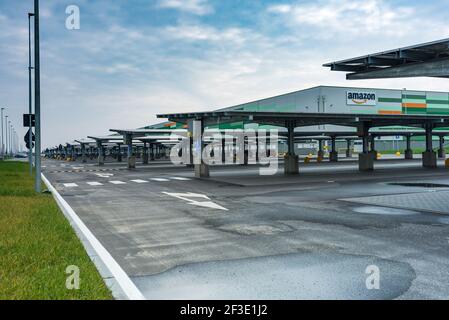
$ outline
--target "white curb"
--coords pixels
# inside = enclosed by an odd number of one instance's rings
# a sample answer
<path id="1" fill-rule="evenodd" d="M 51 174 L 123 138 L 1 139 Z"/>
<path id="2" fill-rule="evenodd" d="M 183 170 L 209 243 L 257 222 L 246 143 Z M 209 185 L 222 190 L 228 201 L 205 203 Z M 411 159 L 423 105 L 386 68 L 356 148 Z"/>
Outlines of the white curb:
<path id="1" fill-rule="evenodd" d="M 78 229 L 81 234 L 94 250 L 102 262 L 116 281 L 118 285 L 126 297 L 130 300 L 146 300 L 143 295 L 120 266 L 111 255 L 103 246 L 82 221 L 71 207 L 51 184 L 43 174 L 41 174 L 42 179 L 55 199 L 61 209 L 68 220 Z"/>

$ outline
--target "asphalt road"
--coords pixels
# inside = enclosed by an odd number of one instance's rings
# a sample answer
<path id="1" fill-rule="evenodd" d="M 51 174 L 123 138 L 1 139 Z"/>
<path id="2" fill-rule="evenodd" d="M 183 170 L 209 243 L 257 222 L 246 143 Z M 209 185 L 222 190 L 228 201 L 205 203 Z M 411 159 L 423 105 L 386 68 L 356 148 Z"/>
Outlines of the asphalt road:
<path id="1" fill-rule="evenodd" d="M 432 206 L 432 199 L 449 191 L 449 169 L 421 169 L 420 161 L 386 160 L 376 162 L 376 172 L 359 174 L 355 161 L 300 165 L 301 174 L 297 176 L 258 176 L 258 166 L 232 166 L 211 168 L 211 179 L 194 179 L 192 169 L 158 161 L 131 171 L 125 168 L 125 163 L 109 163 L 100 168 L 93 163 L 68 162 L 44 160 L 44 173 L 90 229 L 149 299 L 449 299 L 449 205 Z M 379 289 L 368 289 L 366 283 L 373 268 L 379 271 Z M 394 185 L 390 183 L 427 183 L 424 187 Z"/>

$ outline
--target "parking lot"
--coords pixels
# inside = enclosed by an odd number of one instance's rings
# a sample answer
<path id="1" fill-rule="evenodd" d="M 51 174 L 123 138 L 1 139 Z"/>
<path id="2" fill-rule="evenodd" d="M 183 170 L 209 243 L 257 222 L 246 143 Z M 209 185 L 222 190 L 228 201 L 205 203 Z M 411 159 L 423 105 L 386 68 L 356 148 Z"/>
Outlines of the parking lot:
<path id="1" fill-rule="evenodd" d="M 43 163 L 45 175 L 148 299 L 431 299 L 449 298 L 449 266 L 447 255 L 449 248 L 449 195 L 449 172 L 440 161 L 439 169 L 423 169 L 420 160 L 389 159 L 377 161 L 374 172 L 359 172 L 356 159 L 336 163 L 300 164 L 300 175 L 258 176 L 258 166 L 229 166 L 211 167 L 209 179 L 195 179 L 192 169 L 184 166 L 174 166 L 164 161 L 156 161 L 129 171 L 124 163 L 108 162 L 101 168 L 94 163 L 66 162 L 47 159 Z M 367 271 L 376 266 L 380 274 L 380 288 L 371 290 L 366 287 Z"/>

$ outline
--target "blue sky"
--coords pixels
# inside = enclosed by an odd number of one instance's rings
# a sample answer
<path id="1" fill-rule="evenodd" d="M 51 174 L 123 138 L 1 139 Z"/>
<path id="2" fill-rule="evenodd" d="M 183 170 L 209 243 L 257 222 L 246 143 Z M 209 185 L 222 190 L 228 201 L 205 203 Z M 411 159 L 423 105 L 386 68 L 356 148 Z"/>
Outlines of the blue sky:
<path id="1" fill-rule="evenodd" d="M 41 4 L 42 46 L 42 113 L 44 146 L 50 146 L 95 134 L 102 135 L 108 133 L 108 128 L 134 128 L 157 122 L 155 115 L 161 113 L 208 110 L 318 85 L 343 85 L 447 91 L 449 79 L 399 79 L 347 82 L 343 73 L 333 73 L 320 66 L 325 62 L 449 37 L 449 0 L 420 1 L 346 0 L 301 1 L 295 0 L 102 0 L 42 0 Z M 0 106 L 7 106 L 16 128 L 20 128 L 21 114 L 27 111 L 27 12 L 32 11 L 32 0 L 14 1 L 0 1 Z M 69 30 L 65 28 L 67 5 L 78 5 L 81 15 L 81 30 Z"/>

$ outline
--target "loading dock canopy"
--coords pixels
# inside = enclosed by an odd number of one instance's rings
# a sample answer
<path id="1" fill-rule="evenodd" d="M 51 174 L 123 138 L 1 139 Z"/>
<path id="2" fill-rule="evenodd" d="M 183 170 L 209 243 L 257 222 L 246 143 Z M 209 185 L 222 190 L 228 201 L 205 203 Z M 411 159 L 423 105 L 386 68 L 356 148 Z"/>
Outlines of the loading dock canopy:
<path id="1" fill-rule="evenodd" d="M 337 71 L 350 72 L 347 76 L 347 80 L 366 79 L 395 78 L 404 77 L 438 77 L 449 78 L 449 39 L 442 40 L 401 48 L 335 62 L 324 64 L 323 67 L 330 67 L 332 71 Z"/>
<path id="2" fill-rule="evenodd" d="M 166 118 L 173 122 L 186 123 L 190 120 L 194 119 L 203 121 L 204 126 L 212 126 L 232 122 L 241 122 L 256 123 L 262 125 L 268 125 L 284 127 L 289 123 L 294 122 L 295 127 L 321 125 L 325 124 L 346 126 L 359 128 L 362 124 L 369 127 L 405 126 L 422 127 L 429 124 L 435 128 L 440 127 L 447 127 L 449 124 L 449 116 L 419 115 L 388 115 L 366 114 L 319 113 L 292 113 L 288 112 L 230 111 L 217 111 L 213 112 L 182 113 L 178 114 L 164 114 L 158 115 L 158 118 Z"/>

